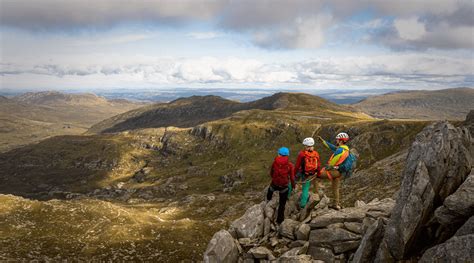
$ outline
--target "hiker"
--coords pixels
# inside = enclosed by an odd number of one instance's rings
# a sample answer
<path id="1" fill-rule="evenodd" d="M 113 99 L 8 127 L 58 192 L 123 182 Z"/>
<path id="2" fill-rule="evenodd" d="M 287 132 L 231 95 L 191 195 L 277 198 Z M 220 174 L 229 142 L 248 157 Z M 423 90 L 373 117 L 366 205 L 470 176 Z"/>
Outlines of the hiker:
<path id="1" fill-rule="evenodd" d="M 271 200 L 273 196 L 273 192 L 278 191 L 279 193 L 279 204 L 277 216 L 277 224 L 280 224 L 284 219 L 285 206 L 289 195 L 289 183 L 291 183 L 291 187 L 293 190 L 295 185 L 294 178 L 294 168 L 293 164 L 289 160 L 289 149 L 285 147 L 281 147 L 278 151 L 278 156 L 275 158 L 271 168 L 270 175 L 272 178 L 271 184 L 268 189 L 267 194 L 267 201 Z"/>
<path id="2" fill-rule="evenodd" d="M 340 195 L 339 190 L 341 177 L 346 175 L 351 172 L 344 164 L 345 161 L 349 159 L 349 148 L 346 144 L 349 139 L 348 133 L 342 132 L 336 135 L 336 145 L 332 144 L 328 141 L 319 136 L 318 137 L 323 144 L 325 146 L 333 152 L 333 153 L 329 159 L 328 163 L 322 170 L 321 174 L 318 178 L 326 178 L 330 180 L 332 185 L 332 189 L 334 196 L 334 207 L 337 211 L 341 209 L 340 200 Z M 315 184 L 316 187 L 315 192 L 317 192 L 318 183 Z"/>
<path id="3" fill-rule="evenodd" d="M 300 208 L 304 208 L 309 200 L 309 190 L 311 183 L 311 179 L 315 176 L 319 176 L 320 172 L 320 158 L 318 152 L 314 148 L 314 139 L 310 137 L 303 139 L 303 144 L 305 149 L 300 152 L 297 158 L 295 171 L 297 179 L 302 181 L 302 191 L 300 201 Z"/>

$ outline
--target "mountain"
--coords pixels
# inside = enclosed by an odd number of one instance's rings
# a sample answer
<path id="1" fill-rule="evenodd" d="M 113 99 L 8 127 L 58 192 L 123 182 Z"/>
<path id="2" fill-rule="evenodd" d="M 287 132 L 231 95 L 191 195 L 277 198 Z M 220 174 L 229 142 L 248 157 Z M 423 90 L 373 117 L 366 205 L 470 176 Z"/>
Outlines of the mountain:
<path id="1" fill-rule="evenodd" d="M 392 197 L 398 189 L 407 149 L 416 136 L 428 123 L 421 121 L 377 120 L 311 95 L 290 93 L 283 93 L 245 104 L 226 100 L 216 97 L 194 97 L 181 99 L 165 104 L 148 105 L 138 111 L 137 116 L 158 107 L 161 115 L 150 118 L 170 120 L 183 109 L 196 110 L 192 114 L 205 118 L 205 114 L 194 109 L 203 100 L 207 110 L 224 108 L 233 113 L 223 118 L 213 116 L 211 120 L 188 127 L 142 127 L 136 122 L 122 132 L 58 136 L 50 138 L 0 154 L 0 213 L 5 214 L 6 227 L 0 227 L 4 234 L 3 253 L 10 260 L 23 260 L 29 253 L 35 258 L 62 260 L 73 257 L 88 260 L 110 260 L 127 257 L 131 261 L 148 260 L 161 262 L 200 261 L 208 243 L 214 232 L 226 227 L 247 209 L 262 200 L 262 189 L 269 185 L 268 170 L 279 146 L 287 146 L 290 150 L 290 158 L 293 162 L 302 148 L 301 141 L 306 137 L 319 135 L 330 140 L 340 131 L 347 131 L 352 139 L 349 146 L 359 151 L 358 169 L 354 174 L 354 179 L 343 184 L 342 205 L 349 206 L 356 200 L 370 201 L 374 197 L 383 198 Z M 316 146 L 324 164 L 332 153 L 317 142 Z M 18 230 L 27 221 L 35 231 Z M 323 191 L 330 193 L 330 183 L 324 181 Z M 180 121 L 192 122 L 189 114 Z M 70 222 L 76 222 L 72 228 Z"/>
<path id="2" fill-rule="evenodd" d="M 225 118 L 230 116 L 236 112 L 250 110 L 272 110 L 289 111 L 312 112 L 318 111 L 321 116 L 326 115 L 330 112 L 350 112 L 349 108 L 335 104 L 316 96 L 299 93 L 278 93 L 271 96 L 255 101 L 246 103 L 241 103 L 229 100 L 216 96 L 195 96 L 175 100 L 169 103 L 160 103 L 127 112 L 103 121 L 91 127 L 89 133 L 110 133 L 143 128 L 154 128 L 171 126 L 180 127 L 191 127 L 202 123 Z"/>
<path id="3" fill-rule="evenodd" d="M 67 94 L 56 92 L 40 92 L 36 93 L 28 93 L 10 98 L 1 97 L 0 102 L 0 132 L 2 136 L 0 140 L 0 151 L 4 151 L 22 145 L 41 140 L 50 136 L 73 134 L 79 134 L 84 132 L 93 124 L 110 117 L 129 110 L 143 106 L 145 104 L 126 101 L 110 101 L 92 94 Z"/>
<path id="4" fill-rule="evenodd" d="M 215 96 L 193 96 L 193 97 L 177 99 L 169 103 L 160 103 L 141 108 L 124 113 L 105 120 L 92 126 L 89 132 L 93 133 L 100 132 L 104 133 L 111 132 L 118 132 L 127 130 L 131 130 L 139 128 L 152 128 L 172 126 L 181 127 L 190 127 L 200 123 L 216 119 L 224 118 L 237 111 L 243 110 L 245 106 L 240 103 L 228 100 Z"/>
<path id="5" fill-rule="evenodd" d="M 473 213 L 474 175 L 472 164 L 474 149 L 471 144 L 472 140 L 466 127 L 456 127 L 446 122 L 440 122 L 427 127 L 417 135 L 405 158 L 406 166 L 401 174 L 402 180 L 398 193 L 394 198 L 374 199 L 367 203 L 360 200 L 355 201 L 353 206 L 338 210 L 331 209 L 329 198 L 325 195 L 310 194 L 310 204 L 301 210 L 298 205 L 298 195 L 294 194 L 290 196 L 285 209 L 286 219 L 279 225 L 275 225 L 275 216 L 279 201 L 276 193 L 270 202 L 262 201 L 250 207 L 226 229 L 216 232 L 210 241 L 204 254 L 204 262 L 236 262 L 265 260 L 279 262 L 311 262 L 315 260 L 330 262 L 473 262 L 472 243 L 474 239 L 474 217 Z M 361 186 L 375 178 L 366 179 L 371 174 L 359 174 L 355 179 L 361 179 Z M 365 188 L 353 189 L 361 193 L 372 190 Z"/>
<path id="6" fill-rule="evenodd" d="M 6 97 L 4 96 L 2 96 L 0 95 L 0 104 L 2 102 L 6 102 L 10 100 Z"/>
<path id="7" fill-rule="evenodd" d="M 463 120 L 467 113 L 474 108 L 474 89 L 470 88 L 455 88 L 453 89 L 448 89 L 432 91 L 407 91 L 390 93 L 383 95 L 370 97 L 358 103 L 351 105 L 355 108 L 377 118 L 398 119 L 445 120 Z"/>

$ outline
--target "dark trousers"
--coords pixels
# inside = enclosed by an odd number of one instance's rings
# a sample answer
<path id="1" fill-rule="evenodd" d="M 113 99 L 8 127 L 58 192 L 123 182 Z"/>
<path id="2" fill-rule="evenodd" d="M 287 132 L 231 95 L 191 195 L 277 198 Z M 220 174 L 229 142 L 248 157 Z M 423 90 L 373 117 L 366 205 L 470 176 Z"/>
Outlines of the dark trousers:
<path id="1" fill-rule="evenodd" d="M 279 203 L 277 219 L 277 223 L 279 224 L 284 221 L 284 217 L 285 207 L 288 197 L 288 186 L 282 187 L 271 184 L 268 189 L 267 194 L 267 199 L 269 202 L 272 198 L 273 194 L 273 192 L 278 191 L 279 193 Z"/>

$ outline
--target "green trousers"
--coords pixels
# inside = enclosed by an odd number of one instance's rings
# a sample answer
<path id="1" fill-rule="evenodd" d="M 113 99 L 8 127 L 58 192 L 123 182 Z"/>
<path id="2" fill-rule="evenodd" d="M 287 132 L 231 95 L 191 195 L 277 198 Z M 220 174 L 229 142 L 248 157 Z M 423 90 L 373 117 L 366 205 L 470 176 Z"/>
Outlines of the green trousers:
<path id="1" fill-rule="evenodd" d="M 311 182 L 309 181 L 304 182 L 304 175 L 300 173 L 299 172 L 296 176 L 297 180 L 303 180 L 302 187 L 302 192 L 300 198 L 300 207 L 303 208 L 305 207 L 309 199 L 309 191 L 311 184 Z M 291 193 L 291 184 L 289 185 L 290 189 L 289 194 Z"/>
<path id="2" fill-rule="evenodd" d="M 311 183 L 310 181 L 307 181 L 302 184 L 302 191 L 300 201 L 300 207 L 303 208 L 305 207 L 309 199 L 309 191 Z"/>

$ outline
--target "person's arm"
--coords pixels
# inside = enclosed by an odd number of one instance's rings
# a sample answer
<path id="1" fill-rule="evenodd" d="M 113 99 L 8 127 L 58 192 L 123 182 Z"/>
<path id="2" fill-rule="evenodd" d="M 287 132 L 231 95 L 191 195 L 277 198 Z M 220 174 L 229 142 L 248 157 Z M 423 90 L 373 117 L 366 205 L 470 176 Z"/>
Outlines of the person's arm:
<path id="1" fill-rule="evenodd" d="M 318 153 L 317 160 L 317 176 L 319 177 L 321 174 L 321 166 L 320 157 Z"/>
<path id="2" fill-rule="evenodd" d="M 295 189 L 295 168 L 291 162 L 289 163 L 290 169 L 290 180 L 292 188 L 293 189 Z"/>
<path id="3" fill-rule="evenodd" d="M 299 170 L 300 166 L 301 168 L 302 160 L 302 153 L 301 151 L 298 155 L 295 166 L 294 170 L 294 174 L 296 174 Z"/>
<path id="4" fill-rule="evenodd" d="M 270 177 L 274 176 L 273 175 L 275 163 L 275 160 L 274 160 L 271 167 L 270 172 Z"/>
<path id="5" fill-rule="evenodd" d="M 320 136 L 318 136 L 318 137 L 324 146 L 334 152 L 337 150 L 337 147 L 331 143 L 327 140 L 325 140 Z"/>

